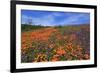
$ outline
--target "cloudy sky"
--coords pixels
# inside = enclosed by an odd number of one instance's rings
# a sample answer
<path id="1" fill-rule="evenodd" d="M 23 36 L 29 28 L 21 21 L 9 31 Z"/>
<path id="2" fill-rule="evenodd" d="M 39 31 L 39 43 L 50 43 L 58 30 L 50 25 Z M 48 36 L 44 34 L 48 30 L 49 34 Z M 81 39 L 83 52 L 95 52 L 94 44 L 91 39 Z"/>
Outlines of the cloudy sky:
<path id="1" fill-rule="evenodd" d="M 32 25 L 37 25 L 50 26 L 65 25 L 75 25 L 79 24 L 77 25 L 82 24 L 89 24 L 90 22 L 90 14 L 88 13 L 84 13 L 80 12 L 82 13 L 76 12 L 60 12 L 48 11 L 44 11 L 30 10 L 21 10 L 21 24 L 27 24 L 30 20 L 32 23 Z"/>

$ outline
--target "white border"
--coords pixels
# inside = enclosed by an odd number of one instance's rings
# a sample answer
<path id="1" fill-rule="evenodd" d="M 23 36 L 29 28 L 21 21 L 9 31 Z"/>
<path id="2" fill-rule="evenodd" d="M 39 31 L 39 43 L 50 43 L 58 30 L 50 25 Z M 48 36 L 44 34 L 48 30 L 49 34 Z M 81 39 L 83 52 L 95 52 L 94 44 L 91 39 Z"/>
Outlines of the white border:
<path id="1" fill-rule="evenodd" d="M 16 69 L 31 68 L 47 67 L 62 66 L 66 66 L 79 65 L 83 65 L 94 64 L 94 10 L 92 9 L 78 8 L 63 7 L 57 7 L 43 6 L 28 5 L 16 5 Z M 21 26 L 21 9 L 34 10 L 38 10 L 53 11 L 58 11 L 69 12 L 67 11 L 74 12 L 89 12 L 90 14 L 90 32 L 93 32 L 91 33 L 90 34 L 90 49 L 91 47 L 90 52 L 90 60 L 86 60 L 78 61 L 79 60 L 75 61 L 67 61 L 53 62 L 45 62 L 41 63 L 43 62 L 39 63 L 21 63 L 21 56 L 20 58 L 21 54 L 21 49 L 20 51 L 21 45 L 21 28 L 20 30 Z"/>

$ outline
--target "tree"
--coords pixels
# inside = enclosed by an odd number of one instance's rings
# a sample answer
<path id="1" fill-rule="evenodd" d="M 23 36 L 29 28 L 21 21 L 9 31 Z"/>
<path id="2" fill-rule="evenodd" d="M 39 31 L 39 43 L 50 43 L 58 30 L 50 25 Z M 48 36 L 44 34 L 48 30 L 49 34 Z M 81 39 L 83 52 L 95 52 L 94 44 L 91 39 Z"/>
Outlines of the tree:
<path id="1" fill-rule="evenodd" d="M 31 25 L 32 25 L 32 18 L 29 18 L 28 20 L 28 24 Z"/>

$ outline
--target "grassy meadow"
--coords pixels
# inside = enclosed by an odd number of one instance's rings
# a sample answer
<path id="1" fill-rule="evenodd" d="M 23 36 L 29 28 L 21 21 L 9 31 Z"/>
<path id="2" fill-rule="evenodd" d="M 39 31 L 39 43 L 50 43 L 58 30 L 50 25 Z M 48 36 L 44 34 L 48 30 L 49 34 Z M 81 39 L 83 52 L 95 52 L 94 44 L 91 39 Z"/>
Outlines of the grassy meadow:
<path id="1" fill-rule="evenodd" d="M 75 25 L 59 26 L 46 26 L 36 25 L 32 25 L 22 24 L 21 27 L 21 61 L 22 63 L 39 62 L 48 62 L 63 61 L 80 60 L 89 60 L 90 58 L 90 26 L 89 24 Z"/>

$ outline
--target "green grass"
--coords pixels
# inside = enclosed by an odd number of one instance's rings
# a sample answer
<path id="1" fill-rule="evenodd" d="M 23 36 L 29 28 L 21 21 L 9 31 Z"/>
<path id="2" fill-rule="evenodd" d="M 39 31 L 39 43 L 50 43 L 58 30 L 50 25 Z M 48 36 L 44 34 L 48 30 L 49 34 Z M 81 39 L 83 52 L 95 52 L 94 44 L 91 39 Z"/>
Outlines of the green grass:
<path id="1" fill-rule="evenodd" d="M 21 28 L 22 32 L 27 31 L 35 30 L 43 28 L 48 28 L 40 25 L 33 25 L 21 24 Z"/>

